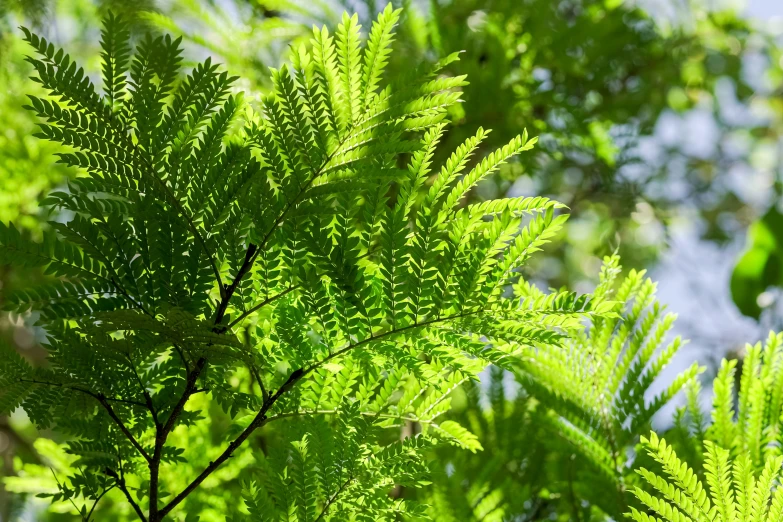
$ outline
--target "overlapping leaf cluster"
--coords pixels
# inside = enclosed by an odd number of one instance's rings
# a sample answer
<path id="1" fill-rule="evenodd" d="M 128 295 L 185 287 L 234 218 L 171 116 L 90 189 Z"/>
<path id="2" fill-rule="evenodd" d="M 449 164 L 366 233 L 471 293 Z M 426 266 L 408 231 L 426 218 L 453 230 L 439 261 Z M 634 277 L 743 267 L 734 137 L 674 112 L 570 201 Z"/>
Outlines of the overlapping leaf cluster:
<path id="1" fill-rule="evenodd" d="M 566 292 L 505 298 L 504 291 L 524 262 L 554 235 L 564 220 L 558 204 L 545 198 L 512 198 L 465 206 L 464 196 L 503 163 L 534 146 L 525 133 L 472 164 L 471 157 L 488 132 L 482 130 L 452 153 L 440 170 L 430 164 L 444 130 L 446 109 L 458 101 L 464 78 L 438 74 L 449 60 L 386 83 L 383 77 L 399 12 L 388 8 L 380 14 L 363 45 L 356 17 L 345 16 L 335 34 L 315 28 L 311 46 L 294 49 L 291 65 L 272 71 L 273 93 L 252 108 L 233 87 L 235 80 L 208 59 L 181 78 L 182 51 L 179 39 L 145 37 L 132 52 L 124 20 L 110 15 L 102 32 L 104 95 L 62 49 L 24 29 L 36 56 L 29 59 L 49 98 L 30 97 L 29 108 L 41 118 L 39 137 L 65 145 L 60 161 L 79 170 L 80 176 L 42 202 L 57 214 L 42 242 L 32 242 L 11 225 L 0 225 L 0 261 L 42 268 L 52 282 L 9 297 L 12 312 L 42 319 L 49 339 L 49 363 L 41 369 L 8 352 L 0 363 L 0 412 L 22 407 L 36 424 L 67 434 L 81 474 L 123 493 L 140 520 L 158 521 L 184 506 L 183 501 L 236 452 L 257 429 L 278 418 L 287 427 L 282 442 L 262 459 L 265 480 L 249 484 L 248 507 L 260 517 L 305 520 L 382 517 L 405 509 L 387 493 L 395 486 L 419 484 L 425 471 L 422 449 L 441 440 L 476 450 L 477 440 L 457 423 L 437 419 L 449 406 L 449 392 L 491 362 L 507 367 L 522 351 L 556 344 L 587 317 L 608 314 L 613 304 Z M 195 394 L 207 394 L 235 419 L 223 451 L 180 491 L 167 491 L 162 472 L 188 457 L 170 436 L 205 421 L 203 413 L 186 408 Z M 424 427 L 422 434 L 385 446 L 377 431 L 414 422 Z M 86 490 L 80 495 L 95 504 L 101 497 Z"/>
<path id="2" fill-rule="evenodd" d="M 783 334 L 771 333 L 765 342 L 747 346 L 738 387 L 735 383 L 736 360 L 724 360 L 713 384 L 712 424 L 707 427 L 698 404 L 699 386 L 689 391 L 689 405 L 680 410 L 672 437 L 676 444 L 671 445 L 654 433 L 642 440 L 643 447 L 653 460 L 651 469 L 641 468 L 638 472 L 649 487 L 634 489 L 642 507 L 632 509 L 629 515 L 637 521 L 662 520 L 670 521 L 691 520 L 744 520 L 756 522 L 779 520 L 783 514 L 783 490 L 780 486 L 783 458 L 781 454 L 781 363 L 783 359 Z"/>
<path id="3" fill-rule="evenodd" d="M 653 416 L 702 371 L 695 363 L 667 383 L 662 391 L 651 397 L 650 388 L 676 355 L 683 344 L 680 338 L 666 339 L 676 317 L 655 300 L 656 285 L 641 272 L 633 270 L 621 281 L 617 281 L 620 271 L 618 257 L 611 257 L 605 260 L 595 295 L 603 299 L 610 297 L 623 304 L 623 313 L 613 317 L 596 317 L 588 330 L 575 333 L 563 347 L 544 347 L 523 358 L 519 369 L 522 385 L 542 403 L 544 413 L 537 420 L 555 436 L 564 439 L 580 458 L 574 487 L 580 496 L 610 515 L 619 517 L 625 508 L 629 476 L 633 480 L 633 461 L 628 459 L 627 453 L 639 439 L 640 435 L 648 432 Z M 517 291 L 524 296 L 540 293 L 534 287 L 524 284 L 517 286 Z M 568 465 L 563 463 L 556 466 L 564 470 Z"/>
<path id="4" fill-rule="evenodd" d="M 436 450 L 441 461 L 448 461 L 454 477 L 438 479 L 424 494 L 433 519 L 445 522 L 460 520 L 620 520 L 633 500 L 630 491 L 641 482 L 634 471 L 639 465 L 633 451 L 641 436 L 649 433 L 652 418 L 682 389 L 693 384 L 701 369 L 695 364 L 670 379 L 662 376 L 684 343 L 670 334 L 675 318 L 656 299 L 656 285 L 641 272 L 632 270 L 623 278 L 617 256 L 606 257 L 594 298 L 615 302 L 615 315 L 590 318 L 584 329 L 576 330 L 558 344 L 542 344 L 526 351 L 506 367 L 507 373 L 496 367 L 482 386 L 467 386 L 469 406 L 455 415 L 491 453 L 450 456 L 448 451 Z M 521 281 L 513 287 L 522 300 L 542 300 L 548 298 L 528 282 Z M 508 386 L 513 377 L 517 389 Z M 486 398 L 491 407 L 486 407 L 481 398 Z"/>

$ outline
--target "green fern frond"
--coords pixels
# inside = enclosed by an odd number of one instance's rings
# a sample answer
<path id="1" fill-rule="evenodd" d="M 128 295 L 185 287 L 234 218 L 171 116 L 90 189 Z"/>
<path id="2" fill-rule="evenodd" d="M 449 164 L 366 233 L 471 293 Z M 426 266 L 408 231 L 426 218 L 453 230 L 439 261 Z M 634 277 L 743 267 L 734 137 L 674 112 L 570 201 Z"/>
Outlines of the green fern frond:
<path id="1" fill-rule="evenodd" d="M 637 487 L 633 493 L 646 508 L 668 522 L 678 522 L 683 520 L 704 521 L 717 520 L 723 522 L 742 520 L 761 522 L 776 520 L 780 512 L 778 489 L 775 485 L 780 476 L 783 456 L 768 457 L 759 473 L 754 472 L 750 455 L 746 451 L 737 457 L 731 457 L 729 451 L 709 441 L 705 443 L 704 465 L 707 488 L 703 486 L 699 478 L 688 465 L 680 460 L 671 447 L 652 432 L 649 438 L 642 438 L 642 444 L 649 455 L 662 466 L 666 478 L 643 468 L 637 471 L 655 491 L 655 496 Z M 650 520 L 650 515 L 633 508 L 627 516 L 636 521 Z"/>
<path id="2" fill-rule="evenodd" d="M 607 479 L 616 491 L 614 495 L 601 494 L 589 499 L 608 513 L 619 516 L 626 508 L 622 492 L 634 485 L 633 477 L 626 474 L 626 452 L 650 426 L 651 418 L 702 371 L 696 364 L 675 378 L 661 394 L 650 401 L 646 397 L 650 388 L 683 344 L 677 337 L 667 345 L 664 340 L 674 320 L 674 315 L 662 316 L 662 308 L 654 299 L 654 284 L 633 270 L 618 286 L 619 264 L 615 257 L 605 259 L 597 294 L 601 297 L 595 307 L 618 312 L 613 318 L 601 313 L 592 318 L 586 334 L 574 333 L 572 339 L 561 347 L 556 344 L 542 345 L 522 361 L 516 370 L 523 384 L 550 412 L 545 418 L 552 432 L 572 444 L 588 467 Z M 546 295 L 523 281 L 514 286 L 524 307 L 534 310 L 541 306 L 563 307 L 575 297 Z M 660 504 L 660 509 L 676 517 L 675 510 Z"/>
<path id="3" fill-rule="evenodd" d="M 107 105 L 113 113 L 118 109 L 126 94 L 126 76 L 129 64 L 131 50 L 129 45 L 130 33 L 127 22 L 120 16 L 109 13 L 104 22 L 104 27 L 101 33 L 102 38 L 101 43 L 102 72 Z"/>
<path id="4" fill-rule="evenodd" d="M 506 298 L 505 289 L 531 255 L 552 239 L 565 220 L 560 203 L 544 198 L 515 198 L 467 205 L 463 202 L 475 186 L 536 143 L 524 133 L 497 151 L 476 158 L 484 129 L 453 152 L 443 166 L 434 164 L 449 107 L 457 103 L 466 78 L 443 73 L 456 54 L 389 79 L 385 73 L 400 11 L 386 7 L 363 44 L 357 17 L 345 14 L 333 37 L 326 29 L 314 29 L 312 45 L 295 47 L 290 64 L 271 71 L 271 90 L 257 106 L 235 93 L 235 79 L 208 58 L 183 76 L 181 40 L 166 36 L 141 38 L 131 51 L 126 22 L 110 14 L 102 32 L 104 97 L 64 52 L 25 29 L 24 35 L 38 57 L 29 59 L 48 96 L 30 98 L 29 109 L 42 119 L 39 136 L 63 146 L 59 159 L 79 172 L 67 189 L 46 197 L 44 205 L 72 210 L 72 219 L 51 222 L 40 244 L 27 239 L 12 225 L 0 225 L 0 262 L 42 268 L 51 281 L 13 296 L 7 307 L 22 315 L 39 312 L 49 339 L 47 368 L 31 368 L 15 357 L 0 362 L 0 414 L 21 406 L 36 424 L 73 434 L 72 449 L 89 474 L 122 491 L 126 476 L 147 491 L 125 497 L 139 518 L 157 521 L 189 510 L 188 497 L 265 425 L 283 426 L 246 489 L 246 509 L 258 520 L 346 520 L 422 513 L 423 507 L 388 495 L 394 486 L 419 487 L 428 481 L 427 451 L 442 442 L 477 452 L 482 445 L 467 427 L 447 418 L 453 392 L 475 379 L 491 362 L 511 370 L 521 364 L 538 383 L 543 397 L 560 396 L 569 409 L 551 414 L 570 439 L 596 442 L 587 455 L 610 451 L 612 469 L 619 469 L 619 451 L 593 430 L 606 425 L 625 443 L 620 426 L 631 423 L 641 388 L 603 369 L 601 389 L 613 397 L 564 391 L 564 381 L 547 380 L 544 364 L 574 374 L 574 382 L 588 383 L 577 364 L 579 349 L 597 356 L 590 364 L 602 364 L 613 349 L 627 374 L 649 385 L 680 345 L 675 343 L 655 362 L 654 351 L 665 333 L 643 318 L 650 288 L 635 280 L 619 290 L 620 300 L 642 300 L 629 314 L 640 319 L 644 332 L 623 331 L 611 298 L 527 289 L 525 296 Z M 223 409 L 232 420 L 224 447 L 178 491 L 164 495 L 173 466 L 196 457 L 184 450 L 189 432 L 208 424 L 194 403 L 198 397 Z M 606 348 L 602 356 L 587 342 L 565 342 L 589 320 Z M 389 444 L 384 430 L 409 430 L 416 423 L 422 433 Z M 492 494 L 473 503 L 477 512 L 497 512 L 500 500 Z M 684 383 L 680 380 L 638 418 L 647 418 Z M 596 421 L 598 403 L 618 414 L 609 424 Z M 621 341 L 609 342 L 616 328 Z"/>

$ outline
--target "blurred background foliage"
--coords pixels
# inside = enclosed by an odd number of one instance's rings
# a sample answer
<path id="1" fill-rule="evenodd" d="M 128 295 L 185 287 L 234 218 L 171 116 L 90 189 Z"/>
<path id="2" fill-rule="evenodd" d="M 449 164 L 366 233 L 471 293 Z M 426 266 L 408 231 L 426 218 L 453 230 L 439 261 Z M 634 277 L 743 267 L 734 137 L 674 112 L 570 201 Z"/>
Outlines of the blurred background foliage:
<path id="1" fill-rule="evenodd" d="M 394 0 L 403 10 L 390 74 L 463 50 L 462 59 L 450 65 L 447 74 L 467 74 L 470 82 L 440 151 L 450 151 L 481 127 L 493 129 L 483 148 L 490 151 L 526 128 L 540 139 L 538 147 L 475 189 L 475 198 L 508 195 L 546 195 L 568 204 L 572 214 L 563 237 L 530 267 L 527 276 L 541 285 L 590 291 L 604 255 L 618 251 L 626 268 L 655 268 L 673 308 L 683 301 L 694 303 L 684 319 L 686 334 L 697 339 L 703 330 L 708 354 L 692 351 L 691 358 L 716 359 L 736 349 L 736 337 L 721 335 L 721 327 L 741 330 L 739 338 L 748 341 L 763 327 L 780 327 L 783 274 L 783 50 L 783 22 L 744 16 L 744 6 L 729 2 L 586 0 Z M 267 68 L 286 60 L 289 48 L 309 41 L 312 24 L 335 27 L 343 10 L 358 12 L 365 27 L 386 1 L 186 0 L 0 0 L 0 220 L 17 222 L 31 235 L 39 234 L 43 218 L 35 201 L 74 174 L 56 163 L 53 145 L 34 139 L 34 117 L 23 109 L 26 93 L 36 92 L 17 27 L 24 24 L 69 50 L 91 75 L 98 77 L 99 18 L 110 9 L 131 19 L 133 35 L 166 32 L 183 35 L 190 61 L 211 55 L 242 79 L 237 88 L 257 97 L 266 91 Z M 422 500 L 431 504 L 437 520 L 591 520 L 594 516 L 592 505 L 568 489 L 570 469 L 557 469 L 558 478 L 542 472 L 549 459 L 561 459 L 567 450 L 542 444 L 533 402 L 512 377 L 493 370 L 484 385 L 461 389 L 453 414 L 475 429 L 487 451 L 475 455 L 445 448 L 435 453 L 436 484 Z M 73 462 L 46 433 L 38 433 L 22 418 L 0 419 L 0 451 L 3 457 L 0 520 L 79 520 L 71 504 L 49 504 L 28 494 L 52 487 Z M 241 478 L 230 464 L 214 481 L 208 494 L 195 495 L 188 506 L 204 520 L 217 520 L 236 507 Z M 42 362 L 42 334 L 6 317 L 0 319 L 0 342 L 12 343 L 31 360 Z M 231 421 L 202 398 L 215 428 L 210 433 L 188 433 L 184 444 L 197 445 L 200 437 L 219 437 Z M 0 267 L 0 291 L 34 283 L 41 275 Z M 123 503 L 109 500 L 98 520 L 123 520 Z M 183 463 L 180 478 L 209 462 L 209 454 L 200 462 Z M 252 445 L 233 460 L 252 459 Z M 700 320 L 698 325 L 688 323 L 688 314 Z"/>

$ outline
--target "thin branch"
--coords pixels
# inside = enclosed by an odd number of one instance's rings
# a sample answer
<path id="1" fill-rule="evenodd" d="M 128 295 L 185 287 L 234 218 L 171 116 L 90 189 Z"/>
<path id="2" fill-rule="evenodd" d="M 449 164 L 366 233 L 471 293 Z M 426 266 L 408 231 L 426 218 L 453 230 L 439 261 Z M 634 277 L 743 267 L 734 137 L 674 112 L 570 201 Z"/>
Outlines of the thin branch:
<path id="1" fill-rule="evenodd" d="M 130 296 L 126 290 L 115 280 L 114 276 L 110 277 L 110 281 L 121 294 L 127 299 L 136 307 L 149 316 L 154 317 L 143 305 L 142 303 L 138 302 Z M 110 264 L 106 265 L 110 267 Z M 107 259 L 106 263 L 108 263 Z"/>
<path id="2" fill-rule="evenodd" d="M 195 368 L 189 373 L 183 394 L 173 408 L 164 425 L 157 427 L 156 431 L 154 451 L 152 458 L 149 462 L 150 480 L 149 493 L 150 501 L 150 520 L 155 521 L 162 519 L 164 515 L 158 512 L 159 471 L 162 456 L 162 452 L 168 436 L 175 426 L 176 422 L 184 409 L 189 399 L 197 391 L 196 384 L 197 380 L 207 363 L 206 358 L 202 357 L 197 362 Z"/>
<path id="3" fill-rule="evenodd" d="M 301 285 L 295 285 L 261 302 L 244 312 L 227 326 L 227 330 L 235 326 L 241 321 L 258 310 L 293 291 L 301 287 Z M 376 251 L 371 250 L 356 258 L 360 260 L 368 257 Z M 320 277 L 322 275 L 317 273 L 316 277 Z"/>
<path id="4" fill-rule="evenodd" d="M 295 285 L 263 301 L 252 307 L 243 313 L 228 325 L 228 329 L 232 328 L 245 318 L 253 313 L 258 310 L 280 298 L 286 295 L 299 287 L 301 285 Z"/>
<path id="5" fill-rule="evenodd" d="M 333 495 L 328 499 L 323 508 L 320 514 L 315 518 L 313 522 L 317 522 L 321 520 L 324 516 L 328 510 L 331 505 L 336 501 L 339 496 L 348 485 L 355 480 L 356 477 L 352 476 L 347 479 Z"/>
<path id="6" fill-rule="evenodd" d="M 194 369 L 189 373 L 184 392 L 175 406 L 162 428 L 162 434 L 166 437 L 173 428 L 179 416 L 182 412 L 189 398 L 196 390 L 196 382 L 206 364 L 206 359 L 203 357 L 198 360 Z"/>
<path id="7" fill-rule="evenodd" d="M 249 368 L 254 378 L 258 383 L 262 394 L 262 403 L 266 403 L 269 397 L 268 393 L 262 380 L 254 364 L 250 363 Z M 251 384 L 251 394 L 252 392 L 252 382 Z"/>
<path id="8" fill-rule="evenodd" d="M 112 418 L 131 443 L 148 462 L 152 459 L 148 454 L 116 414 L 111 406 L 101 394 L 95 397 L 107 411 Z"/>
<path id="9" fill-rule="evenodd" d="M 265 414 L 268 408 L 264 408 L 253 420 L 249 426 L 233 441 L 232 441 L 224 451 L 216 460 L 211 462 L 190 484 L 164 507 L 158 511 L 159 518 L 163 517 L 167 514 L 180 503 L 193 491 L 213 472 L 229 458 L 233 453 L 250 435 L 256 429 L 264 424 L 266 420 Z"/>
<path id="10" fill-rule="evenodd" d="M 311 168 L 312 176 L 304 185 L 300 187 L 299 191 L 293 199 L 287 202 L 285 207 L 272 224 L 258 245 L 251 243 L 247 249 L 244 262 L 229 286 L 225 287 L 218 281 L 220 285 L 221 296 L 221 300 L 216 311 L 214 323 L 216 326 L 220 324 L 233 294 L 240 282 L 251 269 L 258 256 L 263 250 L 274 232 L 290 210 L 294 207 L 301 197 L 318 177 L 324 174 L 326 168 L 345 142 L 347 135 L 338 143 L 333 152 L 328 155 L 317 170 Z"/>
<path id="11" fill-rule="evenodd" d="M 318 522 L 323 519 L 329 508 L 337 499 L 342 492 L 355 480 L 356 480 L 356 476 L 352 475 L 344 482 L 332 496 L 328 499 L 319 515 L 312 522 Z M 368 457 L 365 457 L 365 461 Z"/>
<path id="12" fill-rule="evenodd" d="M 90 519 L 93 513 L 99 502 L 103 497 L 103 496 L 115 487 L 116 486 L 110 486 L 109 488 L 105 488 L 101 494 L 97 497 L 86 517 L 85 522 L 89 522 Z"/>
<path id="13" fill-rule="evenodd" d="M 221 296 L 224 295 L 225 290 L 220 273 L 215 260 L 215 256 L 208 247 L 204 239 L 190 216 L 171 190 L 169 186 L 157 175 L 153 166 L 149 160 L 145 155 L 137 153 L 137 157 L 141 158 L 147 165 L 150 171 L 146 173 L 162 187 L 169 201 L 183 217 L 194 236 L 207 256 L 214 273 L 220 289 Z M 146 172 L 143 168 L 141 172 Z"/>
<path id="14" fill-rule="evenodd" d="M 111 397 L 106 397 L 106 401 L 115 402 L 119 403 L 126 404 L 142 408 L 146 408 L 146 405 L 140 402 L 136 401 L 129 400 Z M 77 389 L 78 391 L 82 391 L 81 389 Z"/>
<path id="15" fill-rule="evenodd" d="M 331 415 L 340 414 L 339 410 L 330 409 L 332 410 L 316 410 L 308 411 L 306 410 L 294 412 L 277 414 L 266 419 L 266 424 L 282 419 L 300 417 L 308 415 Z M 370 411 L 359 411 L 358 414 L 363 416 L 380 418 L 385 419 L 391 419 L 408 422 L 412 422 L 422 424 L 435 424 L 432 419 L 424 420 L 417 417 L 411 417 L 403 415 L 387 414 Z"/>
<path id="16" fill-rule="evenodd" d="M 72 389 L 88 395 L 94 398 L 103 406 L 126 437 L 148 462 L 152 459 L 116 414 L 109 403 L 109 398 L 101 394 L 97 394 L 89 390 L 74 386 L 70 386 L 62 384 L 35 380 L 36 379 L 19 379 L 20 381 Z M 138 403 L 132 403 L 144 407 L 145 405 Z M 112 399 L 121 402 L 126 402 L 120 399 Z"/>
<path id="17" fill-rule="evenodd" d="M 181 502 L 234 453 L 256 429 L 264 425 L 270 420 L 266 415 L 269 410 L 283 394 L 287 392 L 304 377 L 318 367 L 337 356 L 367 343 L 398 334 L 405 331 L 430 325 L 436 323 L 460 318 L 482 312 L 482 310 L 466 312 L 443 318 L 438 318 L 420 323 L 416 323 L 396 330 L 392 330 L 384 333 L 347 346 L 305 369 L 298 369 L 292 372 L 282 386 L 265 402 L 260 410 L 251 422 L 234 441 L 232 441 L 216 460 L 211 462 L 194 480 L 167 505 L 158 512 L 160 518 L 162 518 Z"/>
<path id="18" fill-rule="evenodd" d="M 219 325 L 222 321 L 231 298 L 236 289 L 246 274 L 250 271 L 259 251 L 255 244 L 250 243 L 246 252 L 244 261 L 231 283 L 226 288 L 220 283 L 221 300 L 216 309 L 214 323 L 215 326 Z"/>
<path id="19" fill-rule="evenodd" d="M 149 411 L 153 419 L 156 426 L 158 426 L 159 422 L 156 408 L 155 408 L 150 395 L 142 381 L 138 373 L 134 363 L 129 353 L 127 353 L 127 358 L 137 382 L 138 382 L 141 391 L 145 399 L 145 406 Z"/>
<path id="20" fill-rule="evenodd" d="M 49 468 L 57 484 L 58 488 L 62 491 L 63 487 L 58 478 L 53 468 L 49 467 L 51 468 Z M 69 496 L 68 499 L 69 501 L 77 512 L 77 513 L 81 514 L 81 510 L 79 508 L 76 504 L 72 497 Z M 83 518 L 82 516 L 82 520 L 86 520 Z"/>
<path id="21" fill-rule="evenodd" d="M 184 353 L 180 347 L 175 343 L 173 343 L 173 345 L 183 363 L 184 366 L 186 370 L 186 372 L 190 372 L 191 371 L 190 366 Z"/>
<path id="22" fill-rule="evenodd" d="M 143 522 L 147 522 L 147 518 L 146 518 L 138 504 L 134 501 L 130 493 L 127 489 L 124 479 L 119 476 L 115 471 L 107 467 L 104 471 L 106 475 L 114 478 L 118 487 L 125 495 L 128 501 L 131 505 L 138 516 Z"/>
<path id="23" fill-rule="evenodd" d="M 253 420 L 234 441 L 232 441 L 216 460 L 212 461 L 188 486 L 173 499 L 165 507 L 158 511 L 159 518 L 162 518 L 178 505 L 210 475 L 228 459 L 244 442 L 256 429 L 264 425 L 267 420 L 266 414 L 279 397 L 292 388 L 304 375 L 303 371 L 300 369 L 293 372 L 282 386 L 264 404 Z"/>
<path id="24" fill-rule="evenodd" d="M 368 343 L 399 334 L 400 333 L 414 329 L 420 328 L 434 324 L 462 318 L 482 313 L 484 309 L 478 309 L 472 311 L 464 312 L 450 316 L 444 317 L 437 317 L 428 321 L 416 322 L 405 327 L 391 330 L 377 335 L 373 335 L 359 342 L 350 344 L 332 353 L 323 359 L 314 363 L 310 366 L 303 370 L 305 375 L 320 367 L 324 364 L 333 359 L 344 354 L 353 349 Z"/>
<path id="25" fill-rule="evenodd" d="M 75 386 L 71 386 L 64 384 L 45 381 L 41 381 L 36 379 L 29 379 L 19 378 L 19 382 L 25 382 L 56 387 L 61 387 L 81 392 L 96 398 L 97 394 L 88 390 Z M 145 404 L 137 401 L 112 397 L 105 397 L 105 400 L 112 402 L 116 402 L 135 406 L 145 408 Z"/>

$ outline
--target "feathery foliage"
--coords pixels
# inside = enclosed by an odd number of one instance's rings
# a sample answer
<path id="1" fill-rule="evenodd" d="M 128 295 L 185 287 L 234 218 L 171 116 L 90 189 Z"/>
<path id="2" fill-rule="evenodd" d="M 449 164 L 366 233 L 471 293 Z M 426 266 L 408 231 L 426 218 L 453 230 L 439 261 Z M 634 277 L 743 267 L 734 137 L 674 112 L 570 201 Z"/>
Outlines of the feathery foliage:
<path id="1" fill-rule="evenodd" d="M 663 469 L 667 479 L 642 467 L 638 472 L 656 492 L 652 494 L 638 487 L 634 493 L 649 512 L 644 512 L 632 507 L 629 515 L 632 519 L 641 522 L 663 520 L 672 522 L 710 520 L 725 522 L 739 520 L 754 522 L 777 521 L 783 516 L 783 490 L 779 486 L 780 475 L 783 464 L 783 456 L 778 455 L 767 458 L 761 471 L 755 471 L 750 454 L 745 452 L 735 457 L 726 449 L 711 441 L 705 441 L 704 464 L 706 487 L 692 469 L 676 455 L 671 446 L 653 432 L 649 438 L 643 438 L 642 443 L 648 453 Z"/>
<path id="2" fill-rule="evenodd" d="M 522 357 L 517 369 L 523 386 L 540 402 L 536 422 L 555 437 L 562 439 L 573 449 L 563 455 L 568 459 L 572 453 L 578 457 L 574 490 L 576 494 L 612 517 L 619 518 L 626 509 L 628 486 L 634 482 L 633 461 L 628 459 L 628 452 L 644 433 L 649 432 L 652 417 L 702 371 L 695 363 L 670 381 L 660 393 L 652 397 L 648 390 L 684 344 L 678 336 L 666 342 L 676 315 L 664 313 L 664 308 L 655 298 L 655 284 L 641 272 L 633 270 L 619 282 L 619 258 L 613 256 L 605 259 L 595 297 L 604 300 L 611 298 L 621 304 L 620 313 L 613 317 L 594 317 L 588 330 L 573 333 L 562 346 L 549 346 L 530 352 Z M 521 283 L 514 289 L 525 298 L 545 299 L 533 285 Z M 573 464 L 559 463 L 552 466 L 568 470 Z"/>
<path id="3" fill-rule="evenodd" d="M 680 410 L 673 435 L 686 435 L 676 449 L 654 433 L 641 441 L 647 452 L 661 468 L 666 477 L 642 467 L 638 472 L 651 487 L 651 491 L 636 487 L 635 495 L 650 512 L 646 513 L 632 508 L 631 516 L 635 520 L 653 520 L 649 515 L 654 512 L 665 520 L 750 520 L 755 521 L 778 520 L 783 516 L 783 491 L 779 486 L 782 461 L 780 449 L 781 445 L 781 362 L 783 358 L 783 334 L 771 333 L 765 342 L 747 346 L 738 387 L 735 383 L 736 360 L 723 360 L 713 384 L 712 424 L 707 427 L 696 398 L 700 391 L 697 383 L 690 392 L 688 405 Z M 676 452 L 689 457 L 684 461 Z"/>
<path id="4" fill-rule="evenodd" d="M 28 58 L 48 98 L 31 96 L 28 108 L 41 118 L 39 137 L 63 145 L 60 162 L 79 170 L 67 189 L 50 194 L 41 204 L 71 219 L 52 220 L 42 242 L 33 242 L 11 225 L 0 225 L 0 262 L 41 268 L 50 277 L 49 285 L 19 292 L 7 301 L 12 313 L 39 318 L 47 332 L 49 356 L 46 367 L 33 367 L 13 353 L 4 353 L 0 363 L 0 414 L 21 407 L 38 426 L 53 428 L 68 438 L 67 451 L 78 457 L 75 465 L 90 486 L 74 493 L 95 505 L 108 488 L 122 493 L 140 520 L 156 522 L 187 508 L 187 499 L 260 428 L 279 418 L 285 427 L 281 442 L 257 459 L 261 480 L 247 482 L 246 503 L 251 516 L 262 520 L 377 519 L 417 508 L 387 495 L 393 487 L 421 485 L 427 470 L 422 451 L 441 441 L 477 451 L 479 443 L 464 427 L 438 417 L 449 408 L 449 392 L 491 362 L 509 369 L 517 356 L 532 349 L 549 352 L 588 317 L 608 316 L 614 303 L 566 292 L 504 297 L 518 270 L 562 225 L 561 205 L 545 198 L 513 198 L 465 206 L 465 194 L 501 166 L 536 143 L 524 133 L 467 168 L 484 130 L 456 150 L 438 171 L 431 162 L 445 127 L 446 108 L 458 102 L 464 78 L 438 74 L 455 56 L 387 82 L 383 77 L 399 12 L 389 7 L 380 14 L 363 44 L 357 17 L 345 15 L 335 34 L 315 28 L 310 46 L 294 49 L 291 63 L 271 72 L 273 89 L 256 111 L 234 87 L 236 80 L 207 58 L 183 77 L 180 39 L 146 36 L 131 50 L 124 20 L 109 15 L 102 32 L 104 96 L 63 50 L 23 28 L 34 55 Z M 206 420 L 188 405 L 196 394 L 206 394 L 235 420 L 218 455 L 181 490 L 168 491 L 164 478 L 189 456 L 172 442 Z M 422 433 L 385 445 L 377 432 L 412 421 L 422 425 Z"/>
<path id="5" fill-rule="evenodd" d="M 614 316 L 595 317 L 557 344 L 535 346 L 506 366 L 507 371 L 497 366 L 482 375 L 481 384 L 466 383 L 449 418 L 468 428 L 487 451 L 475 455 L 466 451 L 456 454 L 446 448 L 435 448 L 436 461 L 441 473 L 433 473 L 433 485 L 420 493 L 420 498 L 429 505 L 428 514 L 438 522 L 524 520 L 621 520 L 636 502 L 631 492 L 642 482 L 634 470 L 647 461 L 633 450 L 642 436 L 650 433 L 651 419 L 684 387 L 691 395 L 701 369 L 694 365 L 670 380 L 662 375 L 683 344 L 669 333 L 674 320 L 655 299 L 655 285 L 641 272 L 631 271 L 623 278 L 617 256 L 606 257 L 594 298 L 613 303 Z M 521 281 L 515 285 L 516 296 L 529 301 L 548 299 L 529 282 Z"/>
<path id="6" fill-rule="evenodd" d="M 511 374 L 494 365 L 482 377 L 481 382 L 466 382 L 455 401 L 458 406 L 448 413 L 449 419 L 467 427 L 474 434 L 484 450 L 479 452 L 453 451 L 447 446 L 434 447 L 434 462 L 441 473 L 432 472 L 432 486 L 420 490 L 419 498 L 428 505 L 427 513 L 434 521 L 445 522 L 524 520 L 544 520 L 555 515 L 563 506 L 568 513 L 567 504 L 554 499 L 567 497 L 560 494 L 558 483 L 552 480 L 552 475 L 557 473 L 557 463 L 544 441 L 550 435 L 538 420 L 537 404 L 534 398 L 520 390 L 510 394 Z M 543 499 L 546 495 L 544 491 L 552 492 L 550 499 Z"/>

